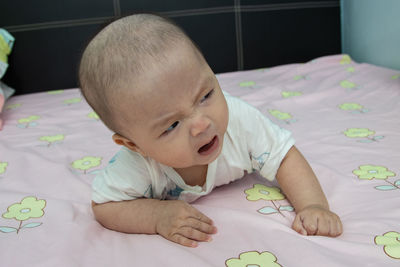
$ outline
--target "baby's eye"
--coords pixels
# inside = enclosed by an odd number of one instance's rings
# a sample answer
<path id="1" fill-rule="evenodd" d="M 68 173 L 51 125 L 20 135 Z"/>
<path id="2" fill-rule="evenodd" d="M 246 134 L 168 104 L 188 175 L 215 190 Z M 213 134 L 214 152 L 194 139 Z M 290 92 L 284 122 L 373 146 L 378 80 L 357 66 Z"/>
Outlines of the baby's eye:
<path id="1" fill-rule="evenodd" d="M 175 129 L 178 125 L 179 123 L 179 121 L 177 121 L 173 123 L 165 132 L 166 133 L 168 133 Z"/>
<path id="2" fill-rule="evenodd" d="M 203 98 L 201 98 L 200 102 L 204 102 L 206 100 L 211 97 L 214 91 L 214 89 L 213 89 L 207 93 Z"/>

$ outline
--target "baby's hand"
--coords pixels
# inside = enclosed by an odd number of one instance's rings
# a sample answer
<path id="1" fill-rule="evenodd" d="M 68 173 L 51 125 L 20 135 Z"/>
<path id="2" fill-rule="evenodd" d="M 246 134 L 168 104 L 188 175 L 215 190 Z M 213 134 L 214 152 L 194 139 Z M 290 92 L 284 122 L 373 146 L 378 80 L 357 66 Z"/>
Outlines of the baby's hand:
<path id="1" fill-rule="evenodd" d="M 340 235 L 342 232 L 342 224 L 340 218 L 334 213 L 328 210 L 321 206 L 317 205 L 311 205 L 298 212 L 294 220 L 292 227 L 294 230 L 303 235 L 318 235 L 335 237 Z"/>
<path id="2" fill-rule="evenodd" d="M 169 240 L 188 247 L 197 247 L 197 241 L 212 241 L 211 234 L 217 233 L 217 228 L 213 224 L 212 220 L 187 203 L 179 200 L 167 200 L 160 202 L 160 205 L 156 211 L 157 212 L 156 216 L 157 220 L 156 227 L 156 232 L 165 238 Z"/>

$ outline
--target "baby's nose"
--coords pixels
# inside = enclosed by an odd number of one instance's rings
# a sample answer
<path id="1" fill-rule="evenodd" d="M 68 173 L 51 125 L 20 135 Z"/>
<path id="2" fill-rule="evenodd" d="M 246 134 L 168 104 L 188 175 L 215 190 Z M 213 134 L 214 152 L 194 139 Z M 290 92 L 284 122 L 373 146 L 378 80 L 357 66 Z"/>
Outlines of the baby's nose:
<path id="1" fill-rule="evenodd" d="M 204 116 L 197 116 L 194 118 L 193 119 L 190 131 L 191 131 L 191 135 L 195 137 L 207 131 L 208 128 L 210 127 L 211 123 L 210 119 Z"/>

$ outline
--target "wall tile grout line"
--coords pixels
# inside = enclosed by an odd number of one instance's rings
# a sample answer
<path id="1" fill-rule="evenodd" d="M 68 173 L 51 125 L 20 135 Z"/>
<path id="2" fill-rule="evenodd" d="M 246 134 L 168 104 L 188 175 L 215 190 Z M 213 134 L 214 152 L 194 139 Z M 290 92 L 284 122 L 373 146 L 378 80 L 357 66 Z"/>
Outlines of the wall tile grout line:
<path id="1" fill-rule="evenodd" d="M 241 9 L 240 0 L 236 0 L 234 1 L 235 13 L 235 21 L 236 35 L 237 55 L 237 70 L 243 70 L 244 64 L 243 50 L 242 31 L 241 11 Z"/>
<path id="2" fill-rule="evenodd" d="M 59 28 L 75 26 L 80 26 L 94 24 L 101 24 L 111 20 L 114 17 L 98 17 L 94 18 L 87 19 L 71 20 L 59 21 L 49 22 L 39 23 L 29 24 L 14 26 L 6 26 L 2 27 L 4 28 L 11 33 L 16 32 L 30 31 L 46 29 Z"/>
<path id="3" fill-rule="evenodd" d="M 196 9 L 178 10 L 174 11 L 158 12 L 161 14 L 170 17 L 178 17 L 196 15 L 220 14 L 225 13 L 230 13 L 235 11 L 233 6 L 225 6 L 223 7 L 204 8 Z"/>
<path id="4" fill-rule="evenodd" d="M 179 10 L 160 12 L 159 13 L 172 18 L 175 17 L 180 17 L 201 15 L 218 14 L 235 12 L 235 20 L 241 20 L 240 14 L 237 13 L 247 12 L 273 11 L 276 10 L 302 9 L 307 8 L 318 8 L 339 7 L 340 3 L 339 0 L 326 2 L 306 2 L 300 3 L 278 4 L 256 5 L 241 5 L 239 1 L 235 0 L 235 6 L 230 6 L 206 8 Z M 39 30 L 87 25 L 94 24 L 102 24 L 114 18 L 112 17 L 98 17 L 94 18 L 70 20 L 56 21 L 18 25 L 1 26 L 10 32 L 18 32 Z M 114 16 L 117 17 L 121 16 L 120 0 L 113 0 L 114 6 Z M 239 12 L 237 10 L 239 5 Z"/>
<path id="5" fill-rule="evenodd" d="M 298 9 L 319 8 L 328 8 L 337 7 L 341 6 L 339 0 L 335 0 L 337 1 L 318 2 L 314 2 L 292 3 L 276 4 L 254 5 L 242 5 L 241 8 L 242 12 L 255 12 L 283 10 Z"/>
<path id="6" fill-rule="evenodd" d="M 51 28 L 75 26 L 85 25 L 92 24 L 98 24 L 106 22 L 114 18 L 110 16 L 111 17 L 100 17 L 84 19 L 57 21 L 38 23 L 27 24 L 11 26 L 5 26 L 1 27 L 4 28 L 10 32 L 16 32 L 38 30 L 46 29 Z M 182 10 L 163 12 L 157 12 L 163 15 L 170 17 L 178 17 L 196 15 L 219 14 L 225 13 L 229 13 L 234 12 L 234 7 L 218 7 L 216 8 L 208 8 L 198 9 Z M 114 16 L 119 17 L 121 14 L 121 12 L 119 4 L 119 0 L 114 0 Z"/>
<path id="7" fill-rule="evenodd" d="M 165 12 L 159 12 L 159 13 L 169 17 L 179 17 L 199 15 L 230 13 L 235 13 L 235 20 L 241 22 L 241 18 L 240 14 L 243 12 L 255 12 L 281 10 L 299 9 L 312 8 L 319 8 L 340 7 L 340 0 L 324 2 L 307 2 L 299 3 L 277 4 L 255 5 L 241 5 L 239 0 L 235 0 L 235 6 L 228 6 L 208 8 L 193 9 L 169 11 Z M 115 17 L 94 17 L 96 18 L 81 19 L 36 23 L 19 25 L 1 26 L 10 32 L 18 32 L 39 30 L 57 28 L 88 25 L 93 24 L 102 24 L 113 19 Z M 117 17 L 121 15 L 120 0 L 113 0 L 114 6 L 114 16 Z M 241 31 L 241 24 L 240 27 L 236 29 Z M 241 42 L 241 35 L 238 41 Z"/>
<path id="8" fill-rule="evenodd" d="M 114 14 L 114 15 L 116 18 L 121 17 L 121 11 L 120 4 L 120 0 L 113 0 Z"/>

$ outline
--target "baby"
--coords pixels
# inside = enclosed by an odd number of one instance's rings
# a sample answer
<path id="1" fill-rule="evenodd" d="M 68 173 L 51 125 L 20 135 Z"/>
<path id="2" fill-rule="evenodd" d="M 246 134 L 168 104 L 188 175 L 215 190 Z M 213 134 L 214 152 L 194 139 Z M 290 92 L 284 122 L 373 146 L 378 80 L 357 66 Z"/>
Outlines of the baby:
<path id="1" fill-rule="evenodd" d="M 244 176 L 246 172 L 259 171 L 262 176 L 269 180 L 276 179 L 297 213 L 291 228 L 303 235 L 339 236 L 343 229 L 338 215 L 330 211 L 326 198 L 314 173 L 302 155 L 296 148 L 290 133 L 273 124 L 255 108 L 238 99 L 228 95 L 222 91 L 215 76 L 197 47 L 182 30 L 169 20 L 156 15 L 138 14 L 120 19 L 110 24 L 94 37 L 83 53 L 79 73 L 81 88 L 83 95 L 102 120 L 114 133 L 113 141 L 122 147 L 109 164 L 93 181 L 92 207 L 96 218 L 105 228 L 127 233 L 159 234 L 167 239 L 185 246 L 196 247 L 199 241 L 209 241 L 218 230 L 211 219 L 187 203 L 208 194 L 217 186 L 229 183 Z"/>

